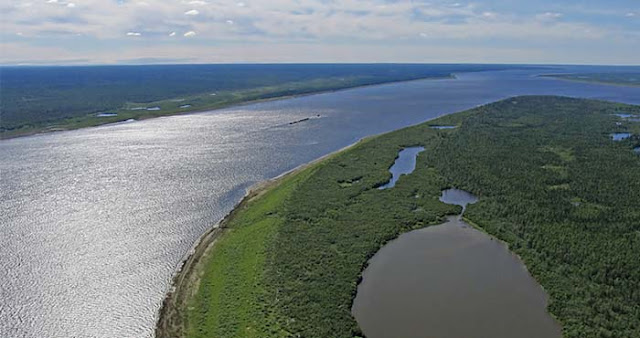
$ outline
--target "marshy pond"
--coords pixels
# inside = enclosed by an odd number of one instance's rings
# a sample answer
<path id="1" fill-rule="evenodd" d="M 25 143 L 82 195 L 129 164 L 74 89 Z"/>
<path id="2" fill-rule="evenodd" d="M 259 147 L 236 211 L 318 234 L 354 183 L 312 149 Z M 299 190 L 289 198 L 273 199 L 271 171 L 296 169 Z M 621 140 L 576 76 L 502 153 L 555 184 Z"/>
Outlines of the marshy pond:
<path id="1" fill-rule="evenodd" d="M 561 337 L 561 328 L 546 311 L 547 297 L 543 290 L 531 276 L 519 258 L 508 250 L 505 244 L 469 226 L 458 217 L 452 216 L 444 224 L 413 231 L 402 235 L 385 246 L 370 260 L 355 298 L 352 312 L 364 333 L 368 338 L 413 337 L 463 338 L 471 337 L 512 338 Z M 442 193 L 441 201 L 462 206 L 477 202 L 477 197 L 461 190 L 451 189 Z"/>
<path id="2" fill-rule="evenodd" d="M 398 179 L 403 175 L 412 173 L 415 169 L 417 156 L 420 152 L 424 151 L 425 147 L 417 146 L 415 147 L 409 147 L 405 148 L 399 152 L 398 157 L 390 168 L 389 170 L 392 175 L 390 181 L 381 186 L 378 187 L 378 189 L 382 190 L 394 187 Z"/>

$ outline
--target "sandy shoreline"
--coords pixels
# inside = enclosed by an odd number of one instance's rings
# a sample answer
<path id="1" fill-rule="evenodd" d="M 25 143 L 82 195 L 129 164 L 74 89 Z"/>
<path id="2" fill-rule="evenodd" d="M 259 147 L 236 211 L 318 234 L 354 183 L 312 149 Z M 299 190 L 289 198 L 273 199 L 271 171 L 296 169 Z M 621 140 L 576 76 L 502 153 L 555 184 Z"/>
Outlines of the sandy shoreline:
<path id="1" fill-rule="evenodd" d="M 249 188 L 244 196 L 227 215 L 198 238 L 188 253 L 186 258 L 179 264 L 172 278 L 171 285 L 164 298 L 161 307 L 158 311 L 155 329 L 155 336 L 159 338 L 163 337 L 172 338 L 185 336 L 185 329 L 184 314 L 188 301 L 197 291 L 202 274 L 205 260 L 219 238 L 228 232 L 227 224 L 232 220 L 237 213 L 245 208 L 248 203 L 261 196 L 270 189 L 280 184 L 283 180 L 361 143 L 372 137 L 365 137 L 354 143 L 304 164 L 300 165 L 273 178 L 256 183 Z"/>

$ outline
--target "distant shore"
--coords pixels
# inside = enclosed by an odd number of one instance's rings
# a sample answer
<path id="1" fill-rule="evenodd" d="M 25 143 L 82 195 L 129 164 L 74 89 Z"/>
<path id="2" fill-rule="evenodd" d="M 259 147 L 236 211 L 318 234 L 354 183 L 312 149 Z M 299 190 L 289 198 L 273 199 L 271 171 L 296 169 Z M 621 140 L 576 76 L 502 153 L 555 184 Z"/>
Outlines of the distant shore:
<path id="1" fill-rule="evenodd" d="M 202 106 L 179 107 L 165 110 L 133 109 L 119 110 L 115 113 L 90 114 L 85 116 L 66 119 L 40 126 L 32 126 L 6 131 L 0 133 L 0 140 L 79 129 L 132 121 L 137 121 L 160 117 L 200 113 L 223 109 L 279 100 L 289 99 L 313 95 L 336 92 L 360 88 L 378 86 L 391 84 L 429 80 L 456 79 L 455 73 L 444 76 L 431 76 L 412 79 L 394 80 L 357 85 L 337 86 L 330 88 L 312 89 L 302 89 L 301 93 L 268 96 L 271 94 L 266 92 L 266 97 L 256 98 L 249 95 L 232 101 L 224 102 L 218 102 Z M 174 97 L 160 102 L 185 102 L 190 100 L 177 101 Z M 157 106 L 158 102 L 150 102 L 149 106 Z M 203 94 L 196 97 L 203 97 L 210 94 Z"/>
<path id="2" fill-rule="evenodd" d="M 612 80 L 607 80 L 595 78 L 577 78 L 573 76 L 580 74 L 576 74 L 568 73 L 564 74 L 560 74 L 543 74 L 537 75 L 537 77 L 544 78 L 549 78 L 566 81 L 582 83 L 598 84 L 614 86 L 623 87 L 640 87 L 640 83 L 636 83 L 620 82 Z"/>

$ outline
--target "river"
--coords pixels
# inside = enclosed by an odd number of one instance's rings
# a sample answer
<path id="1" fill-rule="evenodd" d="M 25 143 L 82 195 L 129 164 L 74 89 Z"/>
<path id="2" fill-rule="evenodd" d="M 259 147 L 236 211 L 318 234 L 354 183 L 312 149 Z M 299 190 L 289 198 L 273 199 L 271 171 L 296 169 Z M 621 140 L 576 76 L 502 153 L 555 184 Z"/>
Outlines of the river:
<path id="1" fill-rule="evenodd" d="M 427 80 L 368 87 L 249 105 L 203 113 L 168 117 L 0 141 L 0 287 L 0 337 L 152 337 L 157 313 L 176 268 L 198 237 L 230 211 L 249 186 L 352 143 L 365 136 L 385 132 L 510 96 L 524 94 L 549 94 L 594 98 L 640 104 L 640 88 L 602 85 L 533 77 L 540 71 L 513 70 L 459 74 L 457 79 Z M 302 123 L 288 123 L 310 118 Z"/>

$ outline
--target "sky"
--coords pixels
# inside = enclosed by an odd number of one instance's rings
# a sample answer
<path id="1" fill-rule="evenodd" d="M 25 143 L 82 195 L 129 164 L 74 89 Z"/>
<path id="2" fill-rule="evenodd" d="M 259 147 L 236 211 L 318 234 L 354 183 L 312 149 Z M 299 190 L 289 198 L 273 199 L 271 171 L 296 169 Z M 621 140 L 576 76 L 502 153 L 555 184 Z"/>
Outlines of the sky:
<path id="1" fill-rule="evenodd" d="M 481 0 L 469 2 L 459 1 L 325 0 L 19 0 L 0 0 L 0 64 L 142 64 L 165 63 L 277 63 L 344 62 L 479 63 L 576 64 L 640 64 L 640 0 Z"/>

